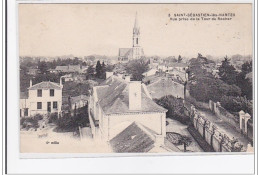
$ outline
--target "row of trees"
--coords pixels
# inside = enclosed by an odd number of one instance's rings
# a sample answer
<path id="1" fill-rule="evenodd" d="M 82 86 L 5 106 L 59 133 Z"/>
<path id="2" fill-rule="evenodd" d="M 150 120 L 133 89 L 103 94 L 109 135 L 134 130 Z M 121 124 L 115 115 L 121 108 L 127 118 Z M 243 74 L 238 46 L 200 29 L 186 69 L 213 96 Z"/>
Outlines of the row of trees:
<path id="1" fill-rule="evenodd" d="M 231 112 L 237 112 L 241 110 L 247 111 L 248 113 L 252 114 L 252 102 L 250 101 L 252 98 L 252 83 L 246 78 L 246 74 L 250 73 L 252 70 L 252 62 L 247 62 L 242 65 L 242 69 L 240 73 L 237 72 L 233 65 L 231 65 L 230 61 L 226 56 L 219 68 L 219 78 L 214 77 L 212 74 L 203 69 L 204 64 L 209 62 L 204 58 L 206 61 L 201 62 L 199 58 L 191 60 L 189 70 L 188 72 L 189 76 L 189 81 L 190 93 L 192 97 L 199 101 L 206 102 L 210 100 L 217 101 L 221 102 L 222 106 Z"/>
<path id="2" fill-rule="evenodd" d="M 226 56 L 222 62 L 222 64 L 219 68 L 219 75 L 221 80 L 230 85 L 235 85 L 239 87 L 240 87 L 242 95 L 248 97 L 246 98 L 252 100 L 252 82 L 250 82 L 250 80 L 246 78 L 246 75 L 251 72 L 252 72 L 252 61 L 248 62 L 245 62 L 242 66 L 241 71 L 240 73 L 236 71 L 235 67 L 230 63 L 230 58 L 229 60 Z"/>

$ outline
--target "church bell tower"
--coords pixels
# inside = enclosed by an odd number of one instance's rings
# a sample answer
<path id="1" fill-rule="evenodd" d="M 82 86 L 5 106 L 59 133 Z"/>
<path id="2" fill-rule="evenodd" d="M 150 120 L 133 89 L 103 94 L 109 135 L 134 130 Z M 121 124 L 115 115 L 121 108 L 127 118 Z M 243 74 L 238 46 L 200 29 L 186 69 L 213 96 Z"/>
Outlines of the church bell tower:
<path id="1" fill-rule="evenodd" d="M 133 31 L 133 47 L 138 47 L 139 46 L 140 36 L 140 28 L 138 22 L 137 13 L 136 11 L 135 21 Z"/>
<path id="2" fill-rule="evenodd" d="M 143 55 L 143 50 L 140 45 L 140 28 L 138 22 L 138 18 L 137 13 L 136 11 L 135 20 L 133 31 L 133 59 L 138 59 L 142 57 Z"/>

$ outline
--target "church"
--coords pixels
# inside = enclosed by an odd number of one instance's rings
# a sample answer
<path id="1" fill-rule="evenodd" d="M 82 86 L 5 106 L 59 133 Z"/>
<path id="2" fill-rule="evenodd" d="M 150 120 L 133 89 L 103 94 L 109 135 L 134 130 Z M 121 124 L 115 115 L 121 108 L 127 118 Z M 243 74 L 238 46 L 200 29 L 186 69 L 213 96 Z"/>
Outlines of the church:
<path id="1" fill-rule="evenodd" d="M 121 62 L 128 62 L 130 60 L 136 59 L 140 59 L 144 54 L 143 49 L 140 45 L 140 28 L 138 22 L 137 13 L 136 13 L 134 26 L 133 31 L 133 43 L 132 48 L 119 48 L 119 54 L 118 61 Z"/>

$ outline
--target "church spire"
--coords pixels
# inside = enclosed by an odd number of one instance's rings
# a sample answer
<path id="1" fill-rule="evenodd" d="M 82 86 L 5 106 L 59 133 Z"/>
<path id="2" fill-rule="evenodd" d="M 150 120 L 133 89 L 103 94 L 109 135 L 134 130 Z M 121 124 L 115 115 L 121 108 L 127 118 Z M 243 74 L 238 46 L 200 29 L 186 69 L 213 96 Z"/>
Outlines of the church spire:
<path id="1" fill-rule="evenodd" d="M 139 35 L 140 30 L 138 22 L 138 18 L 137 13 L 136 11 L 135 20 L 133 31 L 133 34 Z"/>
<path id="2" fill-rule="evenodd" d="M 138 22 L 138 18 L 137 13 L 136 11 L 135 20 L 134 28 L 138 29 L 139 27 Z"/>

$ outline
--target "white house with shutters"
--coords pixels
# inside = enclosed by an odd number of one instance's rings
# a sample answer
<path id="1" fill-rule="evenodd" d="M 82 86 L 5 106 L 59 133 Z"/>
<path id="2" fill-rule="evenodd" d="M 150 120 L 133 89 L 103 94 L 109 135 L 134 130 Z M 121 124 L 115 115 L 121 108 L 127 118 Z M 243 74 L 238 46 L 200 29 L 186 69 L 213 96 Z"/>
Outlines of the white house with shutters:
<path id="1" fill-rule="evenodd" d="M 62 99 L 62 91 L 63 85 L 48 81 L 39 83 L 34 85 L 32 85 L 32 81 L 30 81 L 30 86 L 28 89 L 28 99 L 26 99 L 26 105 L 22 105 L 22 106 L 20 104 L 20 108 L 26 106 L 26 109 L 20 109 L 22 118 L 23 117 L 32 116 L 36 114 L 45 114 L 57 112 L 59 114 L 61 113 Z M 23 101 L 25 100 L 24 98 Z M 21 104 L 21 99 L 20 102 Z"/>

